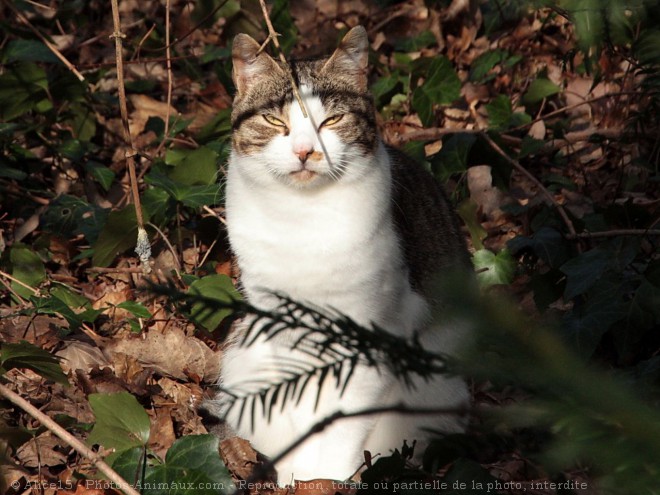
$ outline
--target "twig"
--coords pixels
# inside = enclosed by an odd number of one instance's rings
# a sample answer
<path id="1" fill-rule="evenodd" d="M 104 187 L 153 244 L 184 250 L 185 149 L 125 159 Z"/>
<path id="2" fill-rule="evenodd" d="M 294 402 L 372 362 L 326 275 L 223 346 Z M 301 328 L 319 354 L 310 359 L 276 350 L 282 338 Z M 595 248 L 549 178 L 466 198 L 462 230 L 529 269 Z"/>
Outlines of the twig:
<path id="1" fill-rule="evenodd" d="M 284 55 L 278 40 L 278 34 L 274 29 L 264 0 L 259 0 L 266 25 L 269 33 L 269 37 L 272 41 L 278 53 L 279 58 L 286 70 L 292 86 L 293 93 L 301 109 L 302 113 L 305 118 L 308 118 L 308 114 L 300 94 L 291 69 Z"/>
<path id="2" fill-rule="evenodd" d="M 433 141 L 438 139 L 443 136 L 453 134 L 480 134 L 484 132 L 479 129 L 446 128 L 440 128 L 434 127 L 432 128 L 425 128 L 399 135 L 394 140 L 396 145 L 401 145 L 413 140 L 428 141 Z"/>
<path id="3" fill-rule="evenodd" d="M 593 232 L 583 232 L 569 235 L 565 237 L 570 240 L 608 237 L 627 236 L 660 236 L 660 230 L 630 229 L 618 229 L 616 230 Z"/>
<path id="4" fill-rule="evenodd" d="M 533 174 L 528 171 L 516 160 L 512 158 L 498 145 L 493 140 L 487 133 L 483 133 L 482 136 L 487 141 L 491 148 L 516 169 L 530 180 L 537 185 L 542 193 L 556 209 L 566 225 L 571 236 L 575 236 L 576 232 L 572 222 L 568 216 L 564 208 L 558 203 L 554 197 Z"/>
<path id="5" fill-rule="evenodd" d="M 142 267 L 144 274 L 149 273 L 151 269 L 148 262 L 150 255 L 150 249 L 144 224 L 135 168 L 135 162 L 134 158 L 138 152 L 134 149 L 128 119 L 127 107 L 124 80 L 122 46 L 125 35 L 121 32 L 121 28 L 118 5 L 118 0 L 111 0 L 114 32 L 111 37 L 115 39 L 118 88 L 121 118 L 123 126 L 125 142 L 127 143 L 128 149 L 125 155 L 128 168 L 135 210 L 138 229 L 138 237 L 136 251 L 140 257 Z"/>
<path id="6" fill-rule="evenodd" d="M 329 415 L 315 423 L 303 434 L 277 455 L 272 458 L 267 462 L 259 466 L 248 479 L 245 485 L 247 486 L 263 478 L 270 470 L 274 469 L 275 465 L 294 450 L 311 437 L 323 431 L 332 424 L 339 420 L 390 413 L 409 415 L 438 415 L 445 414 L 460 415 L 462 416 L 474 411 L 468 407 L 436 408 L 412 408 L 404 404 L 396 404 L 398 405 L 368 408 L 348 413 L 342 411 L 338 411 Z M 243 490 L 240 488 L 234 491 L 233 495 L 239 495 Z"/>
<path id="7" fill-rule="evenodd" d="M 168 83 L 167 88 L 167 104 L 163 144 L 166 141 L 169 133 L 169 125 L 172 94 L 172 72 L 171 59 L 170 36 L 170 0 L 166 0 L 166 23 L 165 27 L 166 41 L 166 56 L 167 78 Z"/>
<path id="8" fill-rule="evenodd" d="M 82 442 L 68 432 L 53 420 L 17 394 L 9 389 L 5 385 L 0 383 L 0 394 L 34 418 L 40 422 L 40 423 L 83 456 L 91 461 L 93 465 L 99 469 L 114 485 L 128 495 L 140 495 L 137 491 L 123 478 L 106 463 L 101 459 L 99 455 L 88 447 Z"/>
<path id="9" fill-rule="evenodd" d="M 85 82 L 85 78 L 69 60 L 59 51 L 57 47 L 53 44 L 43 35 L 41 33 L 14 5 L 8 1 L 4 0 L 4 4 L 10 8 L 18 18 L 20 22 L 27 26 L 46 46 L 81 82 Z M 45 8 L 44 6 L 40 6 Z"/>
<path id="10" fill-rule="evenodd" d="M 5 278 L 20 285 L 25 288 L 33 292 L 33 294 L 38 295 L 39 295 L 39 290 L 32 287 L 18 279 L 10 275 L 5 272 L 0 270 L 0 277 Z M 7 286 L 8 289 L 13 293 L 15 292 L 9 287 L 11 286 Z M 21 299 L 22 300 L 23 299 L 19 297 L 19 299 Z"/>
<path id="11" fill-rule="evenodd" d="M 142 269 L 138 267 L 112 267 L 108 268 L 104 267 L 91 267 L 85 270 L 88 272 L 97 273 L 143 273 Z"/>

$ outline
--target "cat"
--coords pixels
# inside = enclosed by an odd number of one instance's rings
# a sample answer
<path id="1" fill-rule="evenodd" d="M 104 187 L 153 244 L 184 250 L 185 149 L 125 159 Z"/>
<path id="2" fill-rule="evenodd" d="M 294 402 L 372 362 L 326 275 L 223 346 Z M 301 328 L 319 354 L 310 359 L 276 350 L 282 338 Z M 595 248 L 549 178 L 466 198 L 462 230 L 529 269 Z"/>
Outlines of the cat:
<path id="1" fill-rule="evenodd" d="M 240 286 L 249 303 L 261 309 L 275 310 L 280 302 L 275 293 L 345 316 L 366 327 L 377 326 L 403 338 L 418 335 L 426 350 L 449 353 L 466 332 L 460 327 L 436 327 L 429 322 L 435 275 L 460 267 L 470 272 L 469 257 L 454 214 L 442 190 L 425 169 L 404 154 L 384 145 L 377 132 L 374 103 L 367 87 L 368 41 L 366 30 L 358 25 L 345 35 L 335 52 L 328 58 L 293 62 L 290 68 L 309 116 L 305 117 L 292 91 L 288 69 L 260 49 L 260 44 L 246 34 L 237 35 L 232 46 L 233 77 L 237 91 L 232 111 L 233 136 L 226 183 L 226 220 L 230 244 L 240 269 Z M 276 456 L 321 419 L 339 410 L 348 412 L 403 403 L 411 407 L 464 408 L 470 399 L 465 382 L 459 377 L 438 377 L 428 381 L 416 380 L 414 389 L 404 386 L 391 375 L 360 364 L 343 393 L 325 382 L 316 406 L 318 382 L 309 384 L 299 403 L 277 404 L 268 420 L 259 405 L 253 413 L 232 408 L 225 418 L 231 428 L 266 456 Z M 414 416 L 389 413 L 341 420 L 312 436 L 276 464 L 279 483 L 320 478 L 343 480 L 354 474 L 364 460 L 364 451 L 387 456 L 394 449 L 428 436 L 419 428 L 430 428 L 450 433 L 464 431 L 465 421 L 460 415 Z M 290 348 L 298 332 L 292 328 L 274 340 L 261 339 L 249 346 L 241 344 L 247 325 L 238 323 L 224 353 L 221 376 L 220 411 L 225 398 L 251 392 L 283 376 L 277 365 L 293 358 L 311 367 L 314 358 Z"/>

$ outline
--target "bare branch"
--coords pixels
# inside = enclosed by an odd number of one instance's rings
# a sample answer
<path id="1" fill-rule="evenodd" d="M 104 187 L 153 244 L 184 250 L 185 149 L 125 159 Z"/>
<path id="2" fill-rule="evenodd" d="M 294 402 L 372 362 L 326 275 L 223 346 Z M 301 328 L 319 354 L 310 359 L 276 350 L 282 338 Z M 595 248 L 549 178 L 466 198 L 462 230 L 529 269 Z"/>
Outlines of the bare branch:
<path id="1" fill-rule="evenodd" d="M 296 83 L 290 66 L 287 61 L 280 46 L 278 38 L 278 34 L 274 29 L 268 13 L 267 7 L 264 0 L 259 0 L 261 7 L 264 19 L 266 23 L 269 34 L 269 38 L 273 43 L 276 48 L 280 60 L 284 66 L 288 74 L 294 95 L 299 104 L 304 117 L 307 118 L 308 114 Z"/>
<path id="2" fill-rule="evenodd" d="M 27 26 L 46 46 L 81 82 L 85 82 L 85 78 L 69 60 L 59 51 L 57 47 L 48 40 L 17 8 L 9 1 L 5 0 L 3 3 L 10 8 L 18 18 L 20 22 Z"/>
<path id="3" fill-rule="evenodd" d="M 150 272 L 151 268 L 148 262 L 150 251 L 148 241 L 148 237 L 145 230 L 135 168 L 135 157 L 137 153 L 133 146 L 128 117 L 125 88 L 124 84 L 123 57 L 122 51 L 124 34 L 121 31 L 121 23 L 119 15 L 118 0 L 111 0 L 114 32 L 111 36 L 115 41 L 117 74 L 119 99 L 121 118 L 124 131 L 124 139 L 128 146 L 125 156 L 128 169 L 136 215 L 138 230 L 138 239 L 136 251 L 140 257 L 142 264 L 142 269 L 145 274 Z"/>

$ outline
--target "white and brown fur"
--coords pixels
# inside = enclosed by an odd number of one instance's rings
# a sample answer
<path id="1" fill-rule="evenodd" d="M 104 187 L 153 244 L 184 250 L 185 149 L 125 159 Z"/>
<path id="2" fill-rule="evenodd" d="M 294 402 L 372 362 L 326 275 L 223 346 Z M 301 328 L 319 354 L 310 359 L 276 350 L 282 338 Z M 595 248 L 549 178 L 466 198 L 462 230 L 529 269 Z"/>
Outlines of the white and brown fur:
<path id="1" fill-rule="evenodd" d="M 277 292 L 326 310 L 341 313 L 366 326 L 376 325 L 406 339 L 416 333 L 428 351 L 450 353 L 463 332 L 459 325 L 440 327 L 431 324 L 429 287 L 435 275 L 446 269 L 470 265 L 456 221 L 441 188 L 421 166 L 383 144 L 377 133 L 374 106 L 367 88 L 368 38 L 362 26 L 350 30 L 330 58 L 292 63 L 293 73 L 309 116 L 303 117 L 283 66 L 258 49 L 260 45 L 247 35 L 237 35 L 233 47 L 234 79 L 237 89 L 233 110 L 233 148 L 229 162 L 226 195 L 226 215 L 230 242 L 241 271 L 241 286 L 249 302 L 262 309 L 275 309 L 278 302 L 272 294 Z M 437 377 L 430 381 L 416 380 L 412 390 L 391 376 L 367 366 L 359 366 L 343 394 L 329 381 L 325 383 L 316 409 L 317 382 L 309 384 L 300 402 L 276 407 L 269 421 L 258 406 L 253 426 L 246 410 L 242 419 L 235 408 L 225 418 L 234 431 L 267 456 L 275 456 L 318 421 L 339 410 L 348 412 L 403 403 L 413 407 L 461 407 L 469 400 L 466 385 L 460 378 Z M 423 427 L 455 433 L 464 429 L 464 421 L 458 416 L 408 416 L 385 414 L 338 421 L 310 438 L 276 465 L 280 483 L 317 478 L 346 479 L 361 465 L 364 451 L 386 455 L 406 441 L 424 441 Z M 245 329 L 239 324 L 223 357 L 221 387 L 239 396 L 283 376 L 277 365 L 293 358 L 313 366 L 315 359 L 290 347 L 298 332 L 295 328 L 271 341 L 259 340 L 249 347 L 238 345 Z M 222 411 L 223 393 L 217 398 Z"/>

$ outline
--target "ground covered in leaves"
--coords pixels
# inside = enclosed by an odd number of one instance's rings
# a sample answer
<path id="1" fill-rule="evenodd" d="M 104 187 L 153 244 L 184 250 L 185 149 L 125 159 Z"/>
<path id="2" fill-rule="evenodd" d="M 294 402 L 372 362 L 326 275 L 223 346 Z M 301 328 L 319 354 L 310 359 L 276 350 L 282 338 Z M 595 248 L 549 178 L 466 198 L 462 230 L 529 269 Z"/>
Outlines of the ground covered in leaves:
<path id="1" fill-rule="evenodd" d="M 230 140 L 231 70 L 230 44 L 233 35 L 244 31 L 263 41 L 266 37 L 261 9 L 256 1 L 119 1 L 130 133 L 137 156 L 137 178 L 152 251 L 151 274 L 145 275 L 133 250 L 137 229 L 126 158 L 128 146 L 120 114 L 111 3 L 94 0 L 63 2 L 3 2 L 0 81 L 0 382 L 80 439 L 116 453 L 106 460 L 127 480 L 133 481 L 145 454 L 150 459 L 142 481 L 202 481 L 224 487 L 249 479 L 260 458 L 239 438 L 222 445 L 224 468 L 216 454 L 218 445 L 196 408 L 213 393 L 228 326 L 225 312 L 209 312 L 203 305 L 177 304 L 153 286 L 225 300 L 236 279 L 223 228 L 222 177 Z M 483 287 L 509 294 L 533 322 L 553 322 L 562 338 L 584 359 L 593 359 L 638 386 L 659 383 L 660 292 L 657 99 L 658 33 L 647 30 L 646 17 L 633 11 L 621 33 L 605 9 L 591 14 L 558 8 L 533 9 L 530 2 L 407 2 L 275 0 L 270 14 L 288 56 L 314 56 L 332 51 L 345 29 L 361 23 L 368 30 L 372 48 L 370 77 L 383 139 L 420 159 L 447 188 L 465 224 L 465 231 Z M 384 492 L 440 493 L 566 493 L 560 483 L 586 483 L 574 493 L 598 493 L 588 462 L 550 471 L 537 457 L 547 438 L 523 429 L 491 443 L 487 434 L 474 433 L 470 440 L 440 443 L 428 456 L 424 471 L 408 471 L 401 456 L 371 468 L 366 479 L 391 485 Z M 2 493 L 114 493 L 112 488 L 90 482 L 99 478 L 98 468 L 26 411 L 2 398 L 0 418 Z M 503 405 L 520 400 L 524 393 L 479 379 L 473 387 L 476 404 Z M 297 493 L 334 493 L 336 486 L 299 487 Z M 586 22 L 601 22 L 595 36 Z"/>

